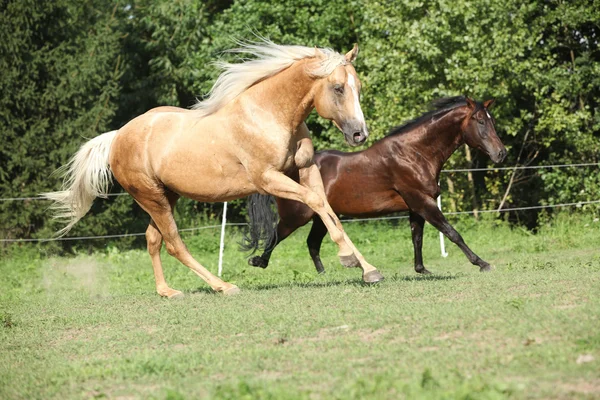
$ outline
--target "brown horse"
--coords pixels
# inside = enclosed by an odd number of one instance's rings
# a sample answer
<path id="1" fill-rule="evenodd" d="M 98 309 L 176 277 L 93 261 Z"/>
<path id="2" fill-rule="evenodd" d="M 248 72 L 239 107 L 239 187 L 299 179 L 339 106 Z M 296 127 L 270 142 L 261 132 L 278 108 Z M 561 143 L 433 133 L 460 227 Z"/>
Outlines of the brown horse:
<path id="1" fill-rule="evenodd" d="M 154 271 L 157 292 L 162 296 L 173 297 L 183 294 L 169 287 L 164 279 L 160 256 L 163 239 L 169 253 L 196 273 L 216 291 L 226 294 L 238 293 L 239 289 L 213 275 L 192 257 L 180 237 L 173 215 L 173 209 L 179 197 L 184 196 L 203 202 L 221 202 L 243 197 L 258 192 L 302 202 L 322 218 L 333 240 L 338 245 L 341 264 L 348 266 L 360 266 L 363 271 L 363 281 L 370 283 L 384 279 L 377 269 L 368 263 L 346 235 L 338 219 L 327 202 L 318 168 L 313 162 L 313 146 L 304 121 L 312 109 L 338 126 L 351 146 L 365 142 L 368 133 L 359 102 L 360 82 L 352 65 L 358 53 L 357 46 L 344 55 L 328 49 L 278 45 L 266 40 L 259 43 L 243 43 L 238 51 L 254 55 L 254 60 L 236 64 L 221 64 L 224 70 L 212 88 L 208 98 L 189 110 L 173 107 L 159 107 L 137 117 L 117 131 L 105 133 L 85 143 L 66 167 L 66 176 L 62 191 L 44 195 L 55 201 L 59 217 L 67 218 L 68 225 L 60 233 L 65 234 L 90 208 L 94 198 L 106 195 L 112 174 L 122 186 L 151 217 L 146 237 Z M 299 171 L 296 182 L 283 173 L 292 168 Z"/>
<path id="2" fill-rule="evenodd" d="M 461 96 L 434 101 L 436 108 L 418 118 L 392 130 L 387 136 L 366 150 L 352 153 L 330 150 L 315 153 L 315 161 L 321 172 L 328 200 L 336 214 L 355 217 L 377 216 L 408 210 L 414 248 L 414 263 L 416 272 L 426 274 L 430 273 L 422 263 L 422 241 L 424 221 L 429 222 L 461 248 L 471 263 L 480 267 L 481 272 L 490 270 L 490 265 L 471 251 L 460 235 L 447 221 L 436 205 L 440 189 L 438 185 L 440 172 L 444 164 L 457 148 L 465 143 L 484 152 L 495 162 L 501 162 L 506 155 L 506 150 L 496 133 L 493 119 L 488 110 L 494 100 L 482 103 Z M 276 231 L 263 254 L 249 259 L 249 265 L 266 268 L 274 247 L 297 229 L 313 219 L 313 224 L 307 240 L 309 251 L 318 273 L 325 272 L 319 254 L 325 230 L 322 220 L 304 205 L 293 201 L 278 198 L 277 203 L 280 220 Z M 292 178 L 297 179 L 298 175 L 293 173 Z"/>

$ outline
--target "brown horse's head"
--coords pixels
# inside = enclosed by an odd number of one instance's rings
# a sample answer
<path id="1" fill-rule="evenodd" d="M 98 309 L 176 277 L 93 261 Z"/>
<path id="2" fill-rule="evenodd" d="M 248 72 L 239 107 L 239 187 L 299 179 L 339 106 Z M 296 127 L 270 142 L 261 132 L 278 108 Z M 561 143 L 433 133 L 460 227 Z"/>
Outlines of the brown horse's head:
<path id="1" fill-rule="evenodd" d="M 342 64 L 335 68 L 330 75 L 320 80 L 315 89 L 314 105 L 318 114 L 324 118 L 332 120 L 337 127 L 342 131 L 348 144 L 352 146 L 356 146 L 364 143 L 368 136 L 368 132 L 362 110 L 360 105 L 359 96 L 361 88 L 361 83 L 352 64 L 358 53 L 358 48 L 356 44 L 353 49 L 344 56 L 345 60 Z"/>
<path id="2" fill-rule="evenodd" d="M 494 98 L 481 103 L 474 100 L 466 96 L 467 105 L 469 109 L 467 115 L 462 124 L 463 137 L 466 144 L 471 147 L 479 149 L 488 155 L 494 163 L 498 163 L 504 160 L 507 153 L 506 149 L 497 134 L 494 125 L 494 120 L 488 110 L 494 102 Z"/>

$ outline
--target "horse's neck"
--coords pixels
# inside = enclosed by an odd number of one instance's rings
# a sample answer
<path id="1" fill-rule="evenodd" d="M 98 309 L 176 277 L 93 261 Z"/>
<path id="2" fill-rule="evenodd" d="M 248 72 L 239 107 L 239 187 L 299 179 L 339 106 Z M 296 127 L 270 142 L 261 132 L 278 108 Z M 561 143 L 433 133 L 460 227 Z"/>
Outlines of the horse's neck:
<path id="1" fill-rule="evenodd" d="M 450 157 L 464 142 L 461 131 L 461 123 L 464 118 L 464 111 L 459 108 L 451 111 L 437 119 L 416 127 L 411 132 L 407 132 L 399 135 L 390 135 L 381 141 L 390 141 L 389 149 L 395 154 L 408 152 L 412 153 L 417 152 L 423 156 L 422 159 L 431 164 L 431 170 L 438 176 L 443 166 Z"/>
<path id="2" fill-rule="evenodd" d="M 313 101 L 314 97 L 313 88 L 316 79 L 309 76 L 306 71 L 306 64 L 310 60 L 300 60 L 288 68 L 275 75 L 256 84 L 243 95 L 251 97 L 253 102 L 264 112 L 272 115 L 273 120 L 285 129 L 290 131 L 295 132 L 300 124 L 306 119 L 314 107 Z"/>

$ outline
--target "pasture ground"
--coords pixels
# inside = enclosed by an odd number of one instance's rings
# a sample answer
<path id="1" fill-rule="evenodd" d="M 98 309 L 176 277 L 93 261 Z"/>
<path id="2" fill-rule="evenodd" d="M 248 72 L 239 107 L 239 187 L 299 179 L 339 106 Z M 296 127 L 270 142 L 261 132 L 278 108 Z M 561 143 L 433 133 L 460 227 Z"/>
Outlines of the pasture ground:
<path id="1" fill-rule="evenodd" d="M 187 294 L 183 300 L 165 300 L 156 295 L 149 257 L 144 250 L 119 251 L 109 248 L 89 256 L 57 257 L 46 254 L 44 245 L 8 249 L 0 261 L 0 399 L 104 398 L 343 399 L 452 398 L 477 399 L 600 398 L 600 224 L 596 216 L 564 214 L 535 233 L 491 221 L 460 220 L 456 225 L 474 251 L 496 267 L 492 273 L 480 274 L 454 245 L 448 244 L 449 258 L 440 257 L 437 230 L 427 225 L 424 247 L 425 265 L 436 274 L 424 278 L 413 273 L 411 235 L 405 219 L 394 225 L 386 223 L 345 223 L 348 233 L 368 259 L 387 277 L 383 283 L 371 287 L 361 284 L 359 269 L 343 269 L 336 260 L 334 246 L 327 240 L 322 251 L 327 274 L 316 275 L 304 245 L 308 226 L 278 247 L 267 271 L 246 266 L 245 255 L 237 251 L 238 233 L 230 229 L 225 252 L 224 277 L 242 288 L 241 295 L 229 298 L 211 293 L 200 279 L 165 253 L 163 257 L 168 283 Z M 195 256 L 211 270 L 216 271 L 218 255 L 218 230 L 183 236 Z"/>

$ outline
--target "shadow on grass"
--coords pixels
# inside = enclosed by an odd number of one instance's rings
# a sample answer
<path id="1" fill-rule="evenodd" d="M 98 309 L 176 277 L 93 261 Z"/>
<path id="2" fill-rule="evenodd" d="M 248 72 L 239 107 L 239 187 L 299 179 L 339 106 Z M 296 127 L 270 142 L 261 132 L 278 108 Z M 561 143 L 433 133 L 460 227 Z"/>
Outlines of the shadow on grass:
<path id="1" fill-rule="evenodd" d="M 264 291 L 269 290 L 301 288 L 321 288 L 337 286 L 370 287 L 376 287 L 387 282 L 417 282 L 452 281 L 463 276 L 465 274 L 445 275 L 424 275 L 408 276 L 395 274 L 390 277 L 386 277 L 382 283 L 368 284 L 364 282 L 360 278 L 340 279 L 335 279 L 321 282 L 313 281 L 304 282 L 291 280 L 287 282 L 258 283 L 252 282 L 239 286 L 243 290 Z M 210 293 L 217 293 L 208 287 L 199 287 L 190 291 L 191 294 Z"/>
<path id="2" fill-rule="evenodd" d="M 293 281 L 277 283 L 267 283 L 259 284 L 251 282 L 239 287 L 243 290 L 254 290 L 258 291 L 271 290 L 285 288 L 316 288 L 336 286 L 368 286 L 359 279 L 346 279 L 344 280 L 334 280 L 323 282 L 305 282 Z M 200 287 L 191 291 L 192 294 L 203 293 L 215 293 L 212 289 L 205 287 Z"/>
<path id="3" fill-rule="evenodd" d="M 412 282 L 419 281 L 450 281 L 461 278 L 466 275 L 462 273 L 456 273 L 458 274 L 448 275 L 449 274 L 443 275 L 432 274 L 428 275 L 403 275 L 395 274 L 387 280 L 394 282 L 399 281 L 408 281 Z"/>

